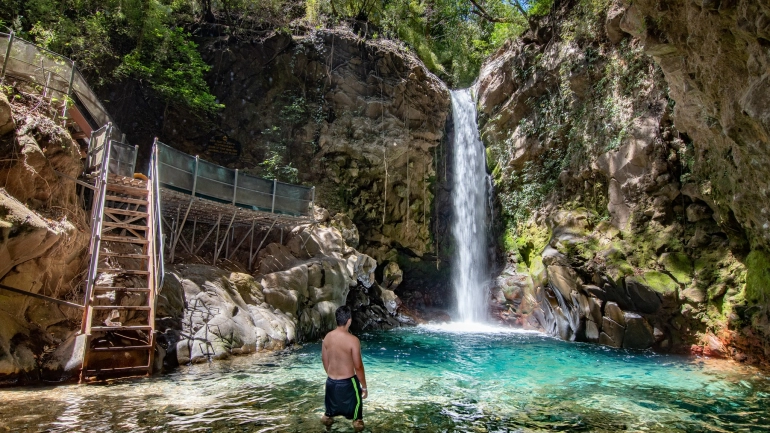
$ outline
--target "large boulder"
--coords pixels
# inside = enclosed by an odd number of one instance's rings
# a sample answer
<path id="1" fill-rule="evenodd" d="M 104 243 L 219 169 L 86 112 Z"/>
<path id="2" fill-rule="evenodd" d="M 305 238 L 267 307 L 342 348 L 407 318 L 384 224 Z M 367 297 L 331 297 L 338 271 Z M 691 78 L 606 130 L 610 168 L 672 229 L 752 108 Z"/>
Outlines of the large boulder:
<path id="1" fill-rule="evenodd" d="M 247 353 L 262 350 L 272 350 L 282 348 L 296 340 L 296 309 L 294 319 L 283 312 L 279 307 L 286 307 L 285 303 L 275 305 L 262 301 L 263 297 L 259 293 L 259 285 L 247 274 L 233 273 L 205 265 L 178 265 L 166 270 L 164 293 L 182 289 L 185 302 L 182 336 L 173 349 L 179 363 L 200 362 L 212 359 L 226 358 L 233 354 Z M 282 275 L 274 281 L 289 281 L 294 292 L 299 288 L 296 280 L 302 276 Z M 167 297 L 174 298 L 181 294 L 167 294 Z"/>
<path id="2" fill-rule="evenodd" d="M 12 113 L 12 109 L 7 97 L 4 92 L 0 92 L 0 136 L 4 135 L 14 130 L 16 126 Z"/>
<path id="3" fill-rule="evenodd" d="M 301 265 L 285 271 L 271 273 L 264 276 L 261 283 L 263 289 L 264 299 L 270 304 L 287 314 L 297 317 L 300 305 L 308 298 L 308 269 L 306 265 Z"/>

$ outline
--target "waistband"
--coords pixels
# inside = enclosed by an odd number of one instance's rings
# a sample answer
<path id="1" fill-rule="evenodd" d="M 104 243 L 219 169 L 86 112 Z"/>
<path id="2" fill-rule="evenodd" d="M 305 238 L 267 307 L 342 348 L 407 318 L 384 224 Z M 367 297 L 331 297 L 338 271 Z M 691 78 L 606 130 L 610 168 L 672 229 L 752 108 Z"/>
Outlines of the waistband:
<path id="1" fill-rule="evenodd" d="M 329 377 L 327 377 L 327 382 L 338 383 L 349 383 L 351 379 L 355 378 L 357 382 L 358 380 L 358 379 L 356 375 L 353 376 L 345 379 L 333 379 Z"/>

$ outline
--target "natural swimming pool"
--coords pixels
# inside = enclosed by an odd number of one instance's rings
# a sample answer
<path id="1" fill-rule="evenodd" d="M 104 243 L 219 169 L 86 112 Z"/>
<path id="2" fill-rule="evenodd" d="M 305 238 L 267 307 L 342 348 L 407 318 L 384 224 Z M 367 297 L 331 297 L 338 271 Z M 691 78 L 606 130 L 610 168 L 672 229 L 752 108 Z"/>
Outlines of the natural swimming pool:
<path id="1" fill-rule="evenodd" d="M 539 334 L 492 328 L 469 330 L 462 324 L 397 329 L 360 335 L 370 395 L 363 410 L 368 432 L 380 432 L 647 431 L 672 432 L 770 431 L 770 377 L 761 371 L 729 362 L 612 349 L 589 344 L 569 343 Z M 207 364 L 183 367 L 172 373 L 147 379 L 121 380 L 107 384 L 0 389 L 0 431 L 97 432 L 170 431 L 295 432 L 325 431 L 318 421 L 323 412 L 323 385 L 325 376 L 320 360 L 320 343 L 314 343 L 280 353 L 251 355 Z M 353 431 L 349 421 L 338 419 L 331 431 Z"/>

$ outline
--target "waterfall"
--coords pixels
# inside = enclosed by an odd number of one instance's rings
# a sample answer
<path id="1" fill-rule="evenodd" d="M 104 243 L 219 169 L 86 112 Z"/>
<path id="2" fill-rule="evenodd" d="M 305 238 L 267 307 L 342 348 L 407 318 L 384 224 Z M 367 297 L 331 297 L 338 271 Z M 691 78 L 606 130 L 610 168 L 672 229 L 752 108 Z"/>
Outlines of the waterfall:
<path id="1" fill-rule="evenodd" d="M 484 147 L 480 139 L 477 126 L 475 105 L 469 90 L 465 89 L 451 92 L 453 118 L 454 122 L 453 159 L 453 190 L 452 199 L 454 214 L 452 229 L 456 246 L 452 266 L 452 282 L 456 298 L 457 318 L 464 322 L 481 322 L 486 320 L 487 310 L 487 291 L 488 267 L 486 254 L 487 232 L 486 222 L 487 198 L 487 178 Z"/>

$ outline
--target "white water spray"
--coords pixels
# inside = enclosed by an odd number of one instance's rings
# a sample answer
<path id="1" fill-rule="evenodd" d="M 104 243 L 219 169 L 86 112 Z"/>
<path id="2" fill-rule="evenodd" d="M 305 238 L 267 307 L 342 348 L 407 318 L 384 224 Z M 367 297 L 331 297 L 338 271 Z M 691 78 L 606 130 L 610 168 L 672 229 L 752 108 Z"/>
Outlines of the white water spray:
<path id="1" fill-rule="evenodd" d="M 476 110 L 469 89 L 451 91 L 453 121 L 454 119 L 453 203 L 454 217 L 452 231 L 455 238 L 456 250 L 453 258 L 452 281 L 457 302 L 457 318 L 463 322 L 482 322 L 486 320 L 487 306 L 487 291 L 485 286 L 488 270 L 486 251 L 487 230 L 486 225 L 486 168 L 484 147 L 480 140 L 476 118 Z"/>

